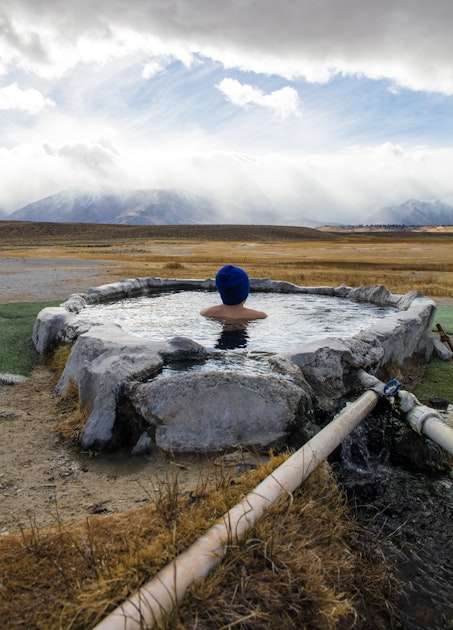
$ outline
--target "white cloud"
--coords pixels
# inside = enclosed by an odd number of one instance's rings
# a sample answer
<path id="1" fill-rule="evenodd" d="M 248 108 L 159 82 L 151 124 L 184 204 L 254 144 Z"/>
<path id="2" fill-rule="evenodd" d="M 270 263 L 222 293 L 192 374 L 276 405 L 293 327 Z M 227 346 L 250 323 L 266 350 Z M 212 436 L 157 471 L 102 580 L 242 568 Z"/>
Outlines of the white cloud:
<path id="1" fill-rule="evenodd" d="M 356 147 L 335 153 L 311 155 L 286 155 L 274 153 L 257 155 L 215 150 L 175 152 L 168 146 L 122 148 L 120 140 L 114 148 L 105 138 L 88 142 L 59 146 L 26 146 L 12 150 L 0 150 L 0 166 L 3 182 L 0 206 L 12 210 L 42 197 L 76 186 L 82 189 L 169 187 L 182 189 L 230 202 L 239 207 L 252 208 L 252 212 L 224 218 L 243 222 L 254 221 L 253 209 L 272 209 L 282 220 L 296 220 L 303 217 L 321 221 L 362 222 L 367 216 L 380 207 L 402 203 L 410 198 L 441 198 L 453 204 L 450 166 L 453 160 L 453 149 L 406 148 L 390 144 L 368 147 Z M 178 139 L 187 147 L 193 145 L 193 138 L 188 135 Z M 27 173 L 27 187 L 23 186 L 24 173 Z"/>
<path id="2" fill-rule="evenodd" d="M 420 0 L 382 0 L 378 2 L 360 2 L 356 0 L 324 0 L 321 5 L 310 0 L 247 0 L 230 0 L 224 3 L 214 3 L 210 0 L 175 0 L 171 2 L 136 0 L 131 4 L 121 0 L 81 0 L 65 3 L 55 0 L 38 3 L 34 0 L 2 0 L 2 59 L 15 59 L 20 65 L 42 72 L 61 72 L 73 65 L 80 56 L 85 60 L 100 61 L 139 49 L 155 55 L 155 46 L 181 60 L 199 52 L 228 66 L 264 73 L 274 73 L 289 78 L 304 77 L 309 81 L 325 81 L 338 74 L 352 74 L 374 78 L 387 78 L 404 87 L 453 94 L 453 39 L 451 35 L 453 4 L 450 0 L 436 0 L 435 4 Z"/>
<path id="3" fill-rule="evenodd" d="M 87 144 L 80 142 L 74 144 L 56 147 L 46 144 L 42 147 L 47 155 L 59 157 L 68 162 L 71 168 L 76 168 L 80 170 L 82 175 L 87 172 L 94 176 L 105 176 L 109 177 L 113 175 L 116 168 L 115 161 L 118 153 L 109 141 L 101 140 Z"/>
<path id="4" fill-rule="evenodd" d="M 453 91 L 453 2 L 449 0 L 382 0 L 378 2 L 326 0 L 319 4 L 309 0 L 230 0 L 221 4 L 206 0 L 108 0 L 78 0 L 74 2 L 23 0 L 2 0 L 0 11 L 0 106 L 8 123 L 0 127 L 0 170 L 2 177 L 0 204 L 10 209 L 68 187 L 118 186 L 133 187 L 180 187 L 236 202 L 278 207 L 285 216 L 310 213 L 333 220 L 341 216 L 360 217 L 364 212 L 413 197 L 452 197 L 451 166 L 453 155 L 450 121 L 441 119 L 451 106 Z M 382 84 L 361 80 L 365 77 L 389 80 Z M 346 150 L 346 144 L 369 143 Z M 288 85 L 276 90 L 283 76 Z M 413 148 L 424 141 L 433 147 Z M 262 112 L 271 112 L 278 120 L 272 120 Z M 232 69 L 250 72 L 248 78 Z"/>
<path id="5" fill-rule="evenodd" d="M 167 57 L 154 57 L 146 62 L 143 67 L 142 72 L 142 77 L 145 79 L 149 79 L 165 69 L 169 64 L 171 62 L 171 58 Z"/>
<path id="6" fill-rule="evenodd" d="M 247 84 L 242 84 L 237 80 L 230 78 L 224 78 L 216 87 L 234 104 L 247 109 L 249 105 L 257 105 L 271 110 L 282 118 L 285 118 L 291 115 L 300 115 L 300 105 L 297 91 L 293 88 L 288 86 L 271 92 L 266 94 L 259 89 Z"/>
<path id="7" fill-rule="evenodd" d="M 402 203 L 410 198 L 442 197 L 445 201 L 453 202 L 450 166 L 453 159 L 453 149 L 404 148 L 387 143 L 377 146 L 352 148 L 334 153 L 311 155 L 286 155 L 275 153 L 254 155 L 212 150 L 199 153 L 178 154 L 148 151 L 141 154 L 128 154 L 121 162 L 124 172 L 128 173 L 128 185 L 167 187 L 173 186 L 216 197 L 243 207 L 273 208 L 282 218 L 293 219 L 299 216 L 320 220 L 360 222 L 366 216 L 382 206 Z M 243 215 L 236 218 L 245 223 L 248 218 Z"/>
<path id="8" fill-rule="evenodd" d="M 94 190 L 119 187 L 126 182 L 127 175 L 124 171 L 124 165 L 118 166 L 116 162 L 118 158 L 114 148 L 110 146 L 108 140 L 99 140 L 85 143 L 81 142 L 66 146 L 27 144 L 9 149 L 0 147 L 0 170 L 2 174 L 2 188 L 0 192 L 0 206 L 9 212 L 36 200 L 67 189 Z"/>
<path id="9" fill-rule="evenodd" d="M 50 99 L 45 97 L 37 90 L 32 88 L 24 90 L 18 87 L 17 83 L 13 83 L 0 89 L 0 110 L 18 110 L 26 112 L 30 114 L 38 114 L 45 106 L 53 106 L 56 104 Z"/>

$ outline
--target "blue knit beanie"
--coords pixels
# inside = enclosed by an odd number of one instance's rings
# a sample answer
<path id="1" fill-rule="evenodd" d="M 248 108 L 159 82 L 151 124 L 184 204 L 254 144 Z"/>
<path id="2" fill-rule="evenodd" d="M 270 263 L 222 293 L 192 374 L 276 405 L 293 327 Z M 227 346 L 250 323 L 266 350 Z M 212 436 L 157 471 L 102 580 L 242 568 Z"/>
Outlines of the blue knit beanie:
<path id="1" fill-rule="evenodd" d="M 227 305 L 237 305 L 244 301 L 248 296 L 250 288 L 250 282 L 247 273 L 241 268 L 230 265 L 226 265 L 219 270 L 216 276 L 216 287 L 220 294 L 223 303 Z"/>

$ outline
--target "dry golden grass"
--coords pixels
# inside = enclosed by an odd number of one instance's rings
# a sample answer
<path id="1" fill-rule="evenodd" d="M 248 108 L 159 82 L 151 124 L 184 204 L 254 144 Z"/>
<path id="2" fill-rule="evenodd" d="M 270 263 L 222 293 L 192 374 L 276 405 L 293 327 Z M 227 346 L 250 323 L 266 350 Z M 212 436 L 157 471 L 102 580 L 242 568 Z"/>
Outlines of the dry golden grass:
<path id="1" fill-rule="evenodd" d="M 223 566 L 210 577 L 193 588 L 190 596 L 169 621 L 167 628 L 219 628 L 223 627 L 252 628 L 316 628 L 381 627 L 388 627 L 393 616 L 391 605 L 394 583 L 389 579 L 382 562 L 357 544 L 357 529 L 349 519 L 346 505 L 326 466 L 322 466 L 293 496 L 289 505 L 287 501 L 281 502 L 267 513 L 254 527 L 245 543 L 231 550 Z"/>
<path id="2" fill-rule="evenodd" d="M 73 225 L 71 231 L 54 234 L 55 224 L 29 224 L 35 229 L 33 238 L 27 236 L 27 229 L 12 236 L 0 229 L 0 255 L 16 257 L 43 257 L 103 260 L 115 262 L 104 277 L 105 282 L 134 277 L 144 276 L 205 278 L 214 276 L 219 266 L 228 263 L 244 266 L 251 277 L 267 277 L 309 286 L 325 285 L 336 286 L 343 284 L 351 286 L 382 284 L 394 292 L 401 293 L 416 289 L 431 297 L 453 297 L 453 232 L 349 233 L 337 235 L 301 228 L 281 228 L 280 232 L 275 228 L 263 226 L 122 226 L 122 230 L 113 233 L 98 226 L 79 226 L 80 234 Z M 131 236 L 125 227 L 136 228 Z M 149 238 L 147 227 L 155 237 Z M 35 233 L 39 225 L 42 231 Z"/>
<path id="3" fill-rule="evenodd" d="M 323 629 L 355 627 L 392 627 L 392 598 L 395 585 L 389 578 L 382 560 L 357 543 L 357 527 L 351 522 L 341 494 L 327 466 L 321 466 L 295 494 L 271 510 L 250 532 L 244 543 L 230 550 L 226 560 L 207 580 L 194 586 L 185 601 L 170 618 L 162 622 L 162 628 L 274 628 L 277 624 L 284 629 L 306 627 Z M 199 491 L 188 500 L 179 496 L 176 477 L 160 481 L 162 490 L 151 506 L 122 515 L 91 518 L 84 523 L 63 527 L 59 525 L 46 530 L 31 529 L 0 542 L 0 619 L 8 619 L 8 627 L 85 629 L 92 627 L 113 608 L 192 542 L 219 517 L 254 487 L 285 458 L 281 456 L 236 481 L 221 471 L 213 487 L 207 487 L 201 479 Z"/>

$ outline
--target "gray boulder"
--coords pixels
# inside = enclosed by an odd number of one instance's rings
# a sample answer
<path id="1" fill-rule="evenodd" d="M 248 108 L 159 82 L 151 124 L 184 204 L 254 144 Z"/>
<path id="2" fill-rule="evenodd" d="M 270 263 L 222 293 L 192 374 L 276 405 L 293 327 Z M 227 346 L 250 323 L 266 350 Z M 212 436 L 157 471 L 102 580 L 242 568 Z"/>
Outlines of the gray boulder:
<path id="1" fill-rule="evenodd" d="M 306 418 L 312 413 L 311 395 L 308 388 L 277 375 L 255 376 L 224 372 L 207 372 L 186 374 L 155 379 L 153 382 L 129 385 L 127 393 L 134 407 L 154 431 L 156 445 L 165 451 L 174 452 L 220 451 L 240 447 L 266 448 L 271 446 L 278 447 L 285 443 L 290 433 L 297 428 L 302 428 Z"/>
<path id="2" fill-rule="evenodd" d="M 13 385 L 20 384 L 27 381 L 29 379 L 26 377 L 21 375 L 8 373 L 4 373 L 0 374 L 0 385 Z"/>
<path id="3" fill-rule="evenodd" d="M 453 357 L 453 353 L 440 339 L 438 335 L 432 333 L 432 339 L 435 353 L 439 359 L 446 361 L 450 361 Z"/>
<path id="4" fill-rule="evenodd" d="M 80 445 L 85 449 L 111 449 L 121 446 L 128 438 L 130 431 L 127 418 L 118 417 L 117 409 L 123 393 L 124 384 L 131 380 L 142 380 L 158 373 L 166 359 L 178 360 L 186 357 L 197 358 L 208 356 L 206 349 L 189 339 L 175 338 L 168 342 L 145 340 L 124 332 L 119 326 L 98 326 L 79 336 L 72 350 L 62 375 L 56 387 L 56 393 L 62 395 L 67 391 L 71 383 L 76 383 L 78 390 L 80 408 L 88 413 L 88 419 L 81 432 Z"/>

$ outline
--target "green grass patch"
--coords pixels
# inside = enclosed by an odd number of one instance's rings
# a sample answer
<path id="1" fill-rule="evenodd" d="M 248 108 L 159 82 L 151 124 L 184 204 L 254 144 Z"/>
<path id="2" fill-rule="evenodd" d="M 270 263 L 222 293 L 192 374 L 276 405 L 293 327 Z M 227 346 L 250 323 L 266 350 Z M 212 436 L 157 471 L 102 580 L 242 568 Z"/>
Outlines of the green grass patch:
<path id="1" fill-rule="evenodd" d="M 453 307 L 439 307 L 437 309 L 434 321 L 433 330 L 437 332 L 436 324 L 439 323 L 447 334 L 453 334 Z"/>
<path id="2" fill-rule="evenodd" d="M 421 383 L 416 386 L 413 391 L 414 395 L 421 401 L 427 401 L 432 397 L 440 396 L 446 399 L 453 404 L 453 363 L 450 361 L 444 361 L 438 358 L 433 358 L 429 364 Z"/>
<path id="3" fill-rule="evenodd" d="M 6 373 L 18 374 L 28 376 L 36 364 L 38 359 L 32 343 L 32 334 L 34 322 L 37 315 L 43 308 L 50 306 L 58 306 L 62 301 L 56 302 L 31 302 L 0 304 L 0 373 Z"/>
<path id="4" fill-rule="evenodd" d="M 433 358 L 430 363 L 425 374 L 422 382 L 414 388 L 414 394 L 422 401 L 428 401 L 430 397 L 441 396 L 453 404 L 453 363 L 450 361 L 444 361 L 438 358 Z M 439 307 L 437 309 L 432 329 L 437 333 L 437 322 L 441 325 L 445 333 L 453 336 L 453 307 Z"/>

